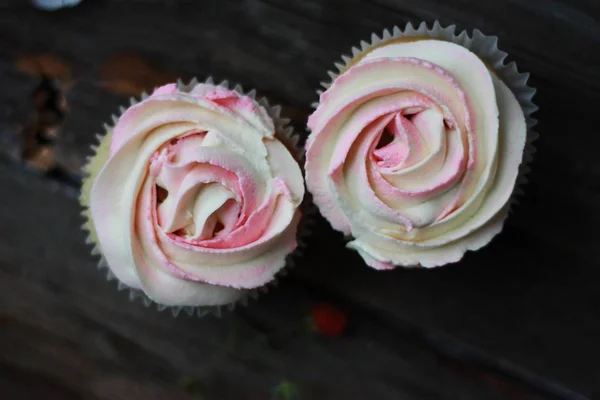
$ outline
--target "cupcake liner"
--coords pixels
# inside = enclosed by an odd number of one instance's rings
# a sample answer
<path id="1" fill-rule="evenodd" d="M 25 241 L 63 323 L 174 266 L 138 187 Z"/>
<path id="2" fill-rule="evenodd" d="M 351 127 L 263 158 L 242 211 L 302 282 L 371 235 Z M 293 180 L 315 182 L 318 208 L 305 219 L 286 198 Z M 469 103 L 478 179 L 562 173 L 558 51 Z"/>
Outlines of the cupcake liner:
<path id="1" fill-rule="evenodd" d="M 462 46 L 468 49 L 484 61 L 488 68 L 494 71 L 502 81 L 506 84 L 516 97 L 523 111 L 527 128 L 526 140 L 523 157 L 510 201 L 507 215 L 512 209 L 512 205 L 518 203 L 517 198 L 524 194 L 521 187 L 528 182 L 526 175 L 531 171 L 529 166 L 536 150 L 533 143 L 539 136 L 532 128 L 537 124 L 537 120 L 531 116 L 539 108 L 531 101 L 537 90 L 527 85 L 530 73 L 520 73 L 514 60 L 506 64 L 507 53 L 498 48 L 498 36 L 486 36 L 476 28 L 470 37 L 465 29 L 456 34 L 456 24 L 443 28 L 437 19 L 430 28 L 424 21 L 416 29 L 410 22 L 403 30 L 396 26 L 390 31 L 385 29 L 380 37 L 376 33 L 371 33 L 370 44 L 364 40 L 360 42 L 360 47 L 352 47 L 351 52 L 352 56 L 342 55 L 341 62 L 333 63 L 338 71 L 327 71 L 330 80 L 319 83 L 325 90 L 329 88 L 335 79 L 372 49 L 388 42 L 405 39 L 415 38 L 445 40 Z M 316 109 L 320 103 L 316 102 L 311 105 Z M 316 90 L 319 97 L 324 90 Z"/>
<path id="2" fill-rule="evenodd" d="M 494 74 L 506 85 L 516 98 L 523 112 L 527 129 L 521 163 L 518 168 L 517 177 L 508 201 L 496 214 L 492 220 L 502 223 L 494 226 L 485 233 L 484 240 L 472 241 L 465 246 L 450 249 L 443 263 L 432 259 L 427 261 L 429 268 L 459 261 L 467 251 L 474 251 L 484 246 L 494 236 L 500 232 L 507 217 L 511 212 L 519 197 L 524 194 L 522 187 L 527 181 L 527 175 L 530 171 L 529 165 L 536 150 L 533 143 L 539 136 L 532 130 L 538 121 L 531 116 L 538 108 L 532 100 L 536 90 L 527 85 L 529 74 L 520 72 L 515 62 L 505 62 L 508 54 L 498 48 L 498 38 L 494 36 L 487 36 L 475 28 L 471 36 L 465 30 L 457 32 L 455 24 L 443 28 L 436 20 L 430 27 L 425 21 L 415 28 L 410 22 L 403 30 L 396 26 L 391 31 L 386 29 L 381 35 L 371 34 L 370 42 L 361 41 L 360 45 L 351 49 L 351 56 L 341 55 L 341 62 L 334 63 L 335 70 L 326 72 L 330 79 L 321 83 L 323 90 L 316 90 L 319 97 L 331 86 L 336 78 L 361 60 L 364 56 L 374 49 L 389 43 L 408 41 L 433 39 L 447 41 L 461 46 L 469 50 L 482 60 L 490 72 Z M 319 102 L 311 104 L 315 109 L 319 106 Z"/>
<path id="3" fill-rule="evenodd" d="M 92 154 L 86 157 L 86 163 L 82 170 L 84 176 L 80 199 L 83 210 L 81 214 L 85 220 L 81 228 L 88 234 L 85 242 L 92 247 L 91 254 L 99 257 L 98 268 L 105 272 L 107 281 L 116 281 L 118 291 L 128 291 L 130 302 L 139 298 L 146 307 L 156 306 L 158 311 L 169 310 L 175 318 L 181 313 L 202 317 L 208 315 L 222 316 L 224 310 L 233 311 L 238 304 L 244 307 L 248 305 L 250 300 L 256 300 L 260 294 L 266 293 L 273 287 L 277 286 L 279 277 L 286 275 L 288 268 L 294 267 L 303 250 L 306 246 L 305 239 L 311 234 L 310 227 L 314 210 L 307 206 L 304 200 L 300 206 L 301 217 L 297 231 L 297 248 L 287 256 L 285 265 L 276 275 L 273 279 L 261 287 L 245 290 L 242 296 L 234 302 L 229 304 L 213 306 L 167 306 L 156 302 L 149 298 L 143 291 L 129 287 L 118 280 L 109 267 L 98 245 L 89 210 L 89 193 L 94 180 L 101 167 L 102 159 L 97 155 L 109 150 L 110 140 L 104 140 L 106 136 L 111 134 L 120 117 L 128 108 L 120 106 L 118 115 L 112 115 L 110 124 L 104 123 L 104 134 L 96 134 L 97 143 L 91 146 Z M 305 150 L 298 145 L 300 137 L 289 124 L 291 119 L 281 117 L 281 105 L 271 105 L 265 97 L 256 98 L 256 90 L 244 91 L 241 85 L 237 84 L 231 87 L 227 79 L 216 84 L 211 76 L 202 83 L 208 84 L 235 91 L 251 98 L 264 108 L 272 119 L 275 127 L 275 135 L 286 147 L 302 167 Z M 176 81 L 179 91 L 189 91 L 201 81 L 194 77 L 187 85 L 180 80 Z M 148 93 L 143 92 L 138 99 L 130 97 L 130 107 L 149 97 Z"/>

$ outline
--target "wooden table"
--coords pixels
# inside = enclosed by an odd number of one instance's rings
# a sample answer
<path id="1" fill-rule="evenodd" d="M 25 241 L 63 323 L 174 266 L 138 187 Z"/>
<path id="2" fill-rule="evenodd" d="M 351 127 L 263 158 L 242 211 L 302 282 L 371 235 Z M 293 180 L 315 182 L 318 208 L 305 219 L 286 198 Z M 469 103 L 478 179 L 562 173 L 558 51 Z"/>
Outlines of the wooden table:
<path id="1" fill-rule="evenodd" d="M 455 0 L 374 0 L 116 1 L 84 0 L 79 6 L 50 13 L 37 10 L 22 0 L 1 0 L 0 5 L 0 319 L 0 399 L 246 399 L 293 398 L 295 388 L 302 399 L 578 399 L 600 398 L 600 103 L 600 2 L 591 0 Z M 179 77 L 207 76 L 239 82 L 278 102 L 297 128 L 302 131 L 319 83 L 339 56 L 361 40 L 388 27 L 435 20 L 500 36 L 500 46 L 530 75 L 536 94 L 539 139 L 526 194 L 493 244 L 446 268 L 378 272 L 365 267 L 357 255 L 343 248 L 343 238 L 318 217 L 307 248 L 297 267 L 266 295 L 219 318 L 174 317 L 131 300 L 104 277 L 83 241 L 77 198 L 83 161 L 101 125 L 132 95 Z M 313 307 L 324 301 L 348 314 L 349 327 L 342 336 L 326 337 L 306 329 Z"/>

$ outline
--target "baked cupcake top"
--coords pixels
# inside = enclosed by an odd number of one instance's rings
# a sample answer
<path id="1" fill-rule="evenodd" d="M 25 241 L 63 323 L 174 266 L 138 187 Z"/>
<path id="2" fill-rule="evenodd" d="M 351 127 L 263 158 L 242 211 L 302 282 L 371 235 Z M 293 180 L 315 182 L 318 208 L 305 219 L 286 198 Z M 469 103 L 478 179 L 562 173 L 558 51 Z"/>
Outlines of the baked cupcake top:
<path id="1" fill-rule="evenodd" d="M 296 232 L 300 215 L 299 206 L 304 195 L 303 178 L 297 161 L 280 139 L 285 139 L 267 110 L 250 97 L 220 86 L 200 84 L 184 89 L 170 83 L 155 90 L 151 96 L 127 109 L 108 132 L 88 167 L 89 176 L 82 190 L 82 205 L 89 206 L 88 225 L 92 238 L 111 270 L 121 282 L 134 289 L 139 289 L 158 304 L 177 306 L 219 305 L 235 302 L 249 289 L 265 285 L 284 266 L 286 257 L 296 246 Z"/>
<path id="2" fill-rule="evenodd" d="M 389 269 L 395 266 L 438 266 L 459 260 L 467 250 L 475 250 L 486 244 L 501 230 L 523 155 L 527 130 L 524 113 L 515 96 L 503 81 L 472 51 L 453 42 L 424 38 L 387 40 L 348 61 L 347 66 L 320 97 L 320 103 L 307 124 L 312 131 L 307 143 L 306 177 L 308 188 L 321 212 L 335 228 L 354 238 L 347 246 L 357 250 L 369 265 L 378 269 Z"/>

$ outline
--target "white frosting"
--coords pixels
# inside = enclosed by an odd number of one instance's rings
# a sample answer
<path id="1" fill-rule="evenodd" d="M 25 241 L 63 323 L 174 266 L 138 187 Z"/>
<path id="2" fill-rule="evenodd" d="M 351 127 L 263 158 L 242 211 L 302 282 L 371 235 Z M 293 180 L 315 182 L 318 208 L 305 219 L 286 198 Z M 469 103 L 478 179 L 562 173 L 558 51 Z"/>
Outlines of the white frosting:
<path id="1" fill-rule="evenodd" d="M 347 245 L 357 250 L 371 267 L 388 270 L 396 265 L 433 267 L 460 260 L 466 250 L 474 250 L 488 243 L 501 229 L 522 158 L 526 134 L 525 118 L 518 102 L 507 86 L 490 71 L 477 56 L 465 48 L 449 42 L 434 40 L 392 43 L 375 48 L 341 75 L 321 97 L 319 106 L 308 122 L 312 131 L 307 144 L 307 185 L 321 211 L 334 227 L 355 238 Z"/>
<path id="2" fill-rule="evenodd" d="M 296 246 L 296 232 L 300 214 L 298 208 L 304 194 L 303 178 L 296 160 L 276 137 L 273 122 L 265 110 L 250 98 L 218 86 L 199 84 L 188 93 L 180 92 L 175 85 L 166 85 L 156 90 L 152 96 L 128 109 L 120 118 L 110 137 L 110 155 L 95 178 L 90 195 L 91 218 L 100 249 L 110 268 L 119 280 L 133 288 L 142 290 L 156 303 L 178 306 L 220 305 L 236 301 L 246 290 L 265 285 L 285 264 L 285 258 Z"/>

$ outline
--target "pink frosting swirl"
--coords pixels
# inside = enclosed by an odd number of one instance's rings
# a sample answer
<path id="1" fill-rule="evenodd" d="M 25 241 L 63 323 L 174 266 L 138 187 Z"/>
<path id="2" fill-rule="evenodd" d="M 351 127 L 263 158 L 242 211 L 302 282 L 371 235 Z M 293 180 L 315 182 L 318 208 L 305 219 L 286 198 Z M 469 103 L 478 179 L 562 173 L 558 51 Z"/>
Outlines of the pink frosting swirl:
<path id="1" fill-rule="evenodd" d="M 433 40 L 421 40 L 412 42 L 390 43 L 377 47 L 339 76 L 321 96 L 319 106 L 308 122 L 312 132 L 307 143 L 306 180 L 315 202 L 334 228 L 354 237 L 348 246 L 357 250 L 369 265 L 378 269 L 390 269 L 397 265 L 410 266 L 419 264 L 429 267 L 459 260 L 466 250 L 480 248 L 500 231 L 515 182 L 525 143 L 526 127 L 523 113 L 516 98 L 504 83 L 474 54 L 465 48 L 449 42 Z"/>
<path id="2" fill-rule="evenodd" d="M 285 258 L 296 246 L 296 232 L 300 214 L 298 207 L 304 195 L 303 178 L 297 162 L 285 146 L 276 138 L 274 122 L 265 110 L 251 98 L 219 86 L 200 84 L 185 92 L 170 84 L 157 89 L 150 97 L 131 107 L 121 116 L 112 133 L 109 156 L 93 183 L 90 198 L 90 210 L 100 249 L 110 268 L 120 281 L 133 288 L 142 290 L 158 304 L 182 306 L 219 305 L 236 301 L 246 290 L 264 285 L 285 265 Z"/>

